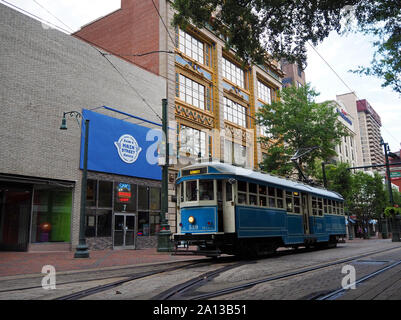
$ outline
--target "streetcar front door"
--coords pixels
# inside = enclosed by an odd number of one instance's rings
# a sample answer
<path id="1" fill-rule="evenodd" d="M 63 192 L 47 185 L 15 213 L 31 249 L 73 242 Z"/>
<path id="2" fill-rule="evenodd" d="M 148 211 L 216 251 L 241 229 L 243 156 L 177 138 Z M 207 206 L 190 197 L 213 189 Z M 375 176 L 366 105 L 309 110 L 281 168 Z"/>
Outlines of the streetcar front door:
<path id="1" fill-rule="evenodd" d="M 224 232 L 228 233 L 235 232 L 235 197 L 234 199 L 235 191 L 235 181 L 233 181 L 223 180 L 223 209 L 224 215 L 223 213 L 224 218 L 223 221 L 224 228 Z"/>

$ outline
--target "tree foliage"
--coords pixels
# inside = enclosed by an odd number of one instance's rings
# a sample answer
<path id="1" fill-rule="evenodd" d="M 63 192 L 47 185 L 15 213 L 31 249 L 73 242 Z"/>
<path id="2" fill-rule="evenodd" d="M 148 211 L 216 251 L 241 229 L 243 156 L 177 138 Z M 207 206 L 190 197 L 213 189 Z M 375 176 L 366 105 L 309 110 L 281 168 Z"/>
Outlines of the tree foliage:
<path id="1" fill-rule="evenodd" d="M 308 84 L 299 88 L 293 86 L 283 89 L 279 94 L 279 99 L 259 109 L 257 116 L 259 124 L 265 126 L 269 131 L 269 137 L 261 137 L 261 141 L 269 145 L 265 159 L 262 166 L 266 171 L 281 175 L 286 175 L 294 173 L 294 166 L 290 159 L 299 149 L 317 147 L 317 149 L 305 155 L 302 159 L 301 165 L 308 176 L 314 171 L 316 159 L 322 159 L 327 162 L 331 157 L 336 156 L 335 147 L 339 143 L 341 138 L 347 135 L 346 129 L 338 120 L 338 115 L 334 110 L 334 106 L 328 102 L 322 103 L 315 103 L 314 98 L 319 95 Z"/>
<path id="2" fill-rule="evenodd" d="M 370 67 L 361 67 L 356 72 L 368 75 L 375 75 L 385 80 L 383 86 L 392 86 L 394 90 L 401 93 L 401 55 L 400 51 L 401 41 L 400 23 L 401 19 L 401 4 L 399 0 L 175 0 L 171 3 L 176 10 L 174 17 L 173 24 L 185 27 L 189 22 L 199 27 L 210 27 L 225 40 L 227 48 L 232 48 L 246 62 L 253 62 L 260 63 L 266 59 L 266 52 L 272 58 L 278 60 L 284 58 L 291 62 L 295 61 L 302 66 L 306 66 L 306 43 L 310 42 L 315 45 L 322 41 L 333 31 L 340 33 L 351 29 L 345 21 L 356 21 L 358 25 L 357 31 L 376 35 L 381 39 L 376 43 L 377 51 Z"/>
<path id="3" fill-rule="evenodd" d="M 395 91 L 401 94 L 401 2 L 398 0 L 389 0 L 385 1 L 369 1 L 361 2 L 355 11 L 355 16 L 358 22 L 357 30 L 367 34 L 374 34 L 379 40 L 373 43 L 377 50 L 374 54 L 373 58 L 371 62 L 371 66 L 367 67 L 359 66 L 359 69 L 352 72 L 370 76 L 371 75 L 376 76 L 384 80 L 382 87 L 390 86 Z"/>
<path id="4" fill-rule="evenodd" d="M 351 191 L 346 202 L 350 212 L 355 215 L 361 220 L 366 222 L 373 218 L 378 218 L 382 215 L 387 204 L 388 204 L 386 194 L 385 188 L 382 177 L 377 173 L 372 176 L 361 171 L 359 171 L 352 175 L 351 187 Z"/>

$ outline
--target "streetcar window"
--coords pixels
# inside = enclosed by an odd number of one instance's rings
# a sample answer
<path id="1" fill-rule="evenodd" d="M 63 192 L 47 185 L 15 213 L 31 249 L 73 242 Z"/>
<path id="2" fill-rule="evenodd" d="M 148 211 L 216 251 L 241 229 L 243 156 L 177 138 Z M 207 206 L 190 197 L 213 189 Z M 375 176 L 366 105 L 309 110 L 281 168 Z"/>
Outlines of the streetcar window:
<path id="1" fill-rule="evenodd" d="M 242 181 L 238 181 L 238 203 L 241 204 L 247 204 L 247 183 Z"/>
<path id="2" fill-rule="evenodd" d="M 266 207 L 267 205 L 267 187 L 262 185 L 260 185 L 258 186 L 259 194 L 259 206 L 261 206 Z"/>
<path id="3" fill-rule="evenodd" d="M 286 197 L 287 211 L 289 212 L 293 212 L 293 205 L 292 192 L 286 192 Z"/>
<path id="4" fill-rule="evenodd" d="M 243 181 L 238 181 L 238 191 L 243 192 L 247 192 L 247 183 Z"/>
<path id="5" fill-rule="evenodd" d="M 197 182 L 196 180 L 194 181 L 187 181 L 186 184 L 186 201 L 197 201 Z"/>
<path id="6" fill-rule="evenodd" d="M 214 200 L 214 180 L 200 180 L 199 183 L 199 197 L 200 201 L 207 200 Z"/>
<path id="7" fill-rule="evenodd" d="M 249 183 L 249 193 L 251 193 L 256 194 L 257 192 L 257 185 L 253 183 Z"/>
<path id="8" fill-rule="evenodd" d="M 246 202 L 246 193 L 238 193 L 238 203 L 241 204 L 246 204 L 247 200 Z"/>
<path id="9" fill-rule="evenodd" d="M 318 216 L 318 209 L 317 198 L 314 196 L 312 196 L 312 214 L 316 216 L 317 214 Z"/>
<path id="10" fill-rule="evenodd" d="M 266 188 L 267 190 L 266 186 L 260 185 L 259 188 L 259 194 L 262 195 L 267 195 L 267 191 Z"/>
<path id="11" fill-rule="evenodd" d="M 249 197 L 250 206 L 251 205 L 257 205 L 257 195 L 250 194 Z"/>
<path id="12" fill-rule="evenodd" d="M 232 193 L 232 185 L 228 182 L 226 182 L 226 201 L 231 201 L 233 200 Z"/>
<path id="13" fill-rule="evenodd" d="M 328 208 L 327 206 L 328 210 L 328 213 L 331 214 L 332 212 L 332 200 L 328 200 Z"/>
<path id="14" fill-rule="evenodd" d="M 300 208 L 301 204 L 300 199 L 300 194 L 298 192 L 294 192 L 293 194 L 294 208 L 294 212 L 297 213 L 301 213 Z"/>
<path id="15" fill-rule="evenodd" d="M 183 187 L 184 183 L 182 183 L 179 185 L 179 189 L 178 191 L 180 195 L 180 202 L 184 202 L 184 196 Z"/>
<path id="16" fill-rule="evenodd" d="M 284 208 L 283 191 L 282 189 L 276 189 L 277 201 L 277 208 Z"/>
<path id="17" fill-rule="evenodd" d="M 269 207 L 274 207 L 272 208 L 276 207 L 275 198 L 269 197 Z"/>
<path id="18" fill-rule="evenodd" d="M 327 213 L 328 212 L 327 205 L 327 199 L 324 199 L 323 201 L 324 209 L 324 213 Z"/>
<path id="19" fill-rule="evenodd" d="M 267 205 L 267 203 L 266 196 L 260 195 L 259 198 L 259 202 L 260 206 L 266 207 Z"/>
<path id="20" fill-rule="evenodd" d="M 319 216 L 323 216 L 323 200 L 322 198 L 318 198 L 318 212 Z"/>
<path id="21" fill-rule="evenodd" d="M 257 198 L 258 187 L 257 185 L 253 183 L 249 183 L 249 204 L 252 205 L 258 205 Z"/>

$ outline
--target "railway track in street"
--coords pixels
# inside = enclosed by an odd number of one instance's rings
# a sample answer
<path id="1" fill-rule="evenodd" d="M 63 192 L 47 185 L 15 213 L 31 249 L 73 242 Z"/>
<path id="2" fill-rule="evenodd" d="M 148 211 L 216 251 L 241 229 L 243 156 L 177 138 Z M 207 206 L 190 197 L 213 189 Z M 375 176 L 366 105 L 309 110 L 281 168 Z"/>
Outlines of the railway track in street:
<path id="1" fill-rule="evenodd" d="M 372 272 L 356 281 L 355 282 L 350 284 L 344 288 L 340 288 L 331 292 L 325 294 L 315 298 L 314 300 L 335 300 L 340 297 L 349 290 L 350 287 L 357 286 L 391 269 L 392 269 L 401 264 L 401 260 L 390 265 L 373 272 Z"/>
<path id="2" fill-rule="evenodd" d="M 96 272 L 94 275 L 88 274 L 85 279 L 66 281 L 57 283 L 58 289 L 64 285 L 74 284 L 81 285 L 93 285 L 92 281 L 107 280 L 106 283 L 102 283 L 83 290 L 77 291 L 77 288 L 62 288 L 62 290 L 76 291 L 69 294 L 53 297 L 44 297 L 56 300 L 77 300 L 94 296 L 99 293 L 110 291 L 114 294 L 118 293 L 119 288 L 126 284 L 129 285 L 135 284 L 136 280 L 157 279 L 153 277 L 161 277 L 166 274 L 179 276 L 184 270 L 190 271 L 199 274 L 195 277 L 187 273 L 187 280 L 179 284 L 170 287 L 165 286 L 166 289 L 150 297 L 149 299 L 156 300 L 205 300 L 213 298 L 219 298 L 237 292 L 247 290 L 258 285 L 275 281 L 288 279 L 325 269 L 334 266 L 360 260 L 360 259 L 394 250 L 401 249 L 400 245 L 390 248 L 372 251 L 321 263 L 281 272 L 279 273 L 275 272 L 267 276 L 259 278 L 255 280 L 207 292 L 200 292 L 200 287 L 205 291 L 206 284 L 210 283 L 216 278 L 226 272 L 245 265 L 259 262 L 256 260 L 239 260 L 233 257 L 226 257 L 215 260 L 199 260 L 195 262 L 187 263 L 174 264 L 174 266 L 150 266 L 146 269 L 138 269 L 134 274 L 130 268 L 121 268 L 122 272 L 118 269 L 112 270 L 114 274 L 110 274 L 106 277 L 101 277 L 101 271 Z M 341 289 L 323 292 L 310 299 L 323 300 L 335 299 L 345 293 Z M 356 285 L 370 279 L 379 273 L 382 273 L 401 264 L 401 261 L 397 261 L 358 280 Z M 0 293 L 14 292 L 28 290 L 38 288 L 43 288 L 40 286 L 28 286 L 6 290 L 0 290 Z M 290 251 L 283 251 L 278 253 L 276 257 L 294 254 L 300 254 L 311 251 L 301 249 L 294 253 Z M 81 272 L 79 276 L 83 277 L 86 272 Z M 205 267 L 210 270 L 205 271 Z"/>
<path id="3" fill-rule="evenodd" d="M 220 297 L 232 293 L 249 289 L 257 285 L 283 279 L 289 278 L 308 273 L 313 272 L 334 266 L 359 260 L 359 259 L 380 253 L 387 252 L 393 250 L 401 249 L 399 246 L 384 250 L 376 251 L 363 254 L 326 263 L 299 269 L 289 272 L 269 276 L 261 279 L 222 289 L 211 292 L 197 294 L 193 292 L 203 284 L 208 281 L 197 281 L 194 279 L 193 283 L 189 282 L 181 286 L 177 286 L 155 297 L 156 299 L 167 300 L 175 299 L 196 300 L 206 300 L 212 298 Z M 400 261 L 388 267 L 383 268 L 381 272 L 383 272 L 400 264 Z M 334 297 L 341 293 L 336 291 L 327 296 L 327 298 Z M 371 277 L 365 277 L 358 281 L 365 281 L 376 275 L 372 273 Z M 218 274 L 212 276 L 216 277 Z"/>

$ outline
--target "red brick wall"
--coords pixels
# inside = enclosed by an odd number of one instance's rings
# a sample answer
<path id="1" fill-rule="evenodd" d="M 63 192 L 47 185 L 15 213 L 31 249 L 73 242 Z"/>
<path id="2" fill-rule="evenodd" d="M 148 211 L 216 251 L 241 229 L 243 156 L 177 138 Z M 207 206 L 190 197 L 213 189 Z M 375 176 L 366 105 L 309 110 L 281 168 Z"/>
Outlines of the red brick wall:
<path id="1" fill-rule="evenodd" d="M 118 55 L 127 60 L 155 74 L 159 74 L 159 54 L 152 54 L 141 57 L 136 57 L 124 56 L 130 54 L 139 54 L 159 50 L 159 17 L 151 1 L 137 0 L 122 0 L 122 5 L 120 9 L 84 27 L 73 35 L 87 41 L 93 43 L 111 53 Z M 153 0 L 157 7 L 159 7 L 159 0 Z"/>

